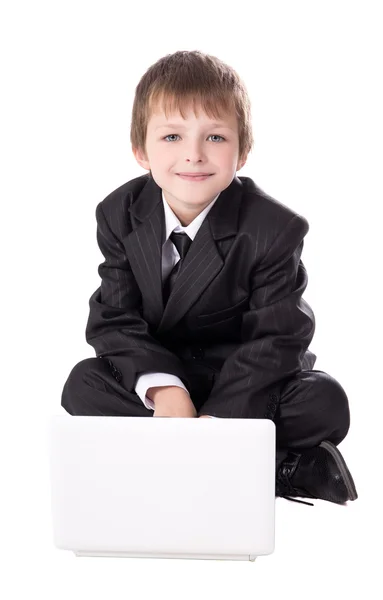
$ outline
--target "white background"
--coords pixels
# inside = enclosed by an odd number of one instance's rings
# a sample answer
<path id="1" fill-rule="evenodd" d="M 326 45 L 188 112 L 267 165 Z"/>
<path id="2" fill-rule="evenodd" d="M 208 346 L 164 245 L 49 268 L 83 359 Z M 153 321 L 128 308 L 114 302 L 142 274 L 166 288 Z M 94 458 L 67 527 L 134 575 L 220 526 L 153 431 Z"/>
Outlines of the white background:
<path id="1" fill-rule="evenodd" d="M 2 352 L 1 487 L 1 587 L 6 600 L 34 594 L 58 599 L 140 598 L 237 598 L 270 597 L 323 599 L 365 593 L 369 598 L 379 598 L 382 588 L 378 567 L 381 542 L 381 421 L 382 417 L 381 362 L 381 300 L 382 104 L 382 2 L 367 1 L 223 3 L 219 2 L 161 3 L 77 2 L 2 2 L 0 17 L 1 71 L 1 348 Z M 310 225 L 302 257 L 310 278 L 305 297 L 315 312 L 317 327 L 311 348 L 318 356 L 315 368 L 325 370 L 339 380 L 350 397 L 351 427 L 340 448 L 354 478 L 360 498 L 344 507 L 318 500 L 313 507 L 276 499 L 276 553 L 250 562 L 85 558 L 52 547 L 46 428 L 48 416 L 61 413 L 61 391 L 70 371 L 77 362 L 95 354 L 84 339 L 89 297 L 100 284 L 97 268 L 103 259 L 96 242 L 95 206 L 109 193 L 127 181 L 146 172 L 135 161 L 128 139 L 135 86 L 147 68 L 161 57 L 178 50 L 200 50 L 217 56 L 235 68 L 247 86 L 252 104 L 255 147 L 240 175 L 252 177 L 263 190 L 306 217 Z"/>

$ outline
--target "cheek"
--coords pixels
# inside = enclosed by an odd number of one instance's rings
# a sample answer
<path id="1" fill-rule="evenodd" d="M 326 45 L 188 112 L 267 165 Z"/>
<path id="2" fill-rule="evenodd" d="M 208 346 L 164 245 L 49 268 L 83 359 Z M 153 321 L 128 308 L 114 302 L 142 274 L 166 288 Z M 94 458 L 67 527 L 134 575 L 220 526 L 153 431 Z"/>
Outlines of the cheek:
<path id="1" fill-rule="evenodd" d="M 174 153 L 170 153 L 168 149 L 164 149 L 160 147 L 155 147 L 157 148 L 153 148 L 151 155 L 154 160 L 155 160 L 157 164 L 163 164 L 169 161 Z"/>
<path id="2" fill-rule="evenodd" d="M 162 157 L 170 156 L 174 155 L 177 151 L 175 147 L 175 145 L 163 143 L 164 144 L 159 144 L 155 147 L 154 151 L 157 157 L 161 158 Z"/>

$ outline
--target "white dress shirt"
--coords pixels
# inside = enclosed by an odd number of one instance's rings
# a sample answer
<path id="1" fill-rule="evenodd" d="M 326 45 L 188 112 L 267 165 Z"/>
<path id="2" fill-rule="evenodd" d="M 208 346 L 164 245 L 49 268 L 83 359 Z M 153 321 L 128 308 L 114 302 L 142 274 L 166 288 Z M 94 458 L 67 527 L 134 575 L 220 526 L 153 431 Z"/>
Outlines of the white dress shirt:
<path id="1" fill-rule="evenodd" d="M 172 232 L 185 232 L 193 241 L 202 223 L 218 198 L 219 194 L 215 197 L 205 209 L 186 227 L 182 226 L 178 218 L 169 206 L 162 192 L 162 197 L 164 209 L 166 232 L 166 237 L 162 247 L 162 281 L 164 281 L 180 258 L 180 256 L 173 242 L 169 239 Z M 149 371 L 138 376 L 135 387 L 135 391 L 142 401 L 146 408 L 154 410 L 154 404 L 152 400 L 146 396 L 146 392 L 150 387 L 165 386 L 178 386 L 188 391 L 180 378 L 174 375 L 167 373 Z M 210 418 L 217 418 L 212 416 Z"/>

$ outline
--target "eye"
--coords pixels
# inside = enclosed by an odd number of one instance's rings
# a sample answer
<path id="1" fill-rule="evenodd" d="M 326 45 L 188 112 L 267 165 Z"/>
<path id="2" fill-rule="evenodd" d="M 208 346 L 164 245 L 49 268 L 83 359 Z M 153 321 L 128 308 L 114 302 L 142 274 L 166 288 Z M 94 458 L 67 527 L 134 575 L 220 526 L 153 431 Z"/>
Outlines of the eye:
<path id="1" fill-rule="evenodd" d="M 207 137 L 216 137 L 220 138 L 225 141 L 225 138 L 217 134 L 212 134 L 209 136 Z M 178 134 L 169 134 L 163 138 L 161 139 L 165 139 L 168 138 L 172 136 L 175 137 L 173 136 L 178 136 L 179 138 Z"/>

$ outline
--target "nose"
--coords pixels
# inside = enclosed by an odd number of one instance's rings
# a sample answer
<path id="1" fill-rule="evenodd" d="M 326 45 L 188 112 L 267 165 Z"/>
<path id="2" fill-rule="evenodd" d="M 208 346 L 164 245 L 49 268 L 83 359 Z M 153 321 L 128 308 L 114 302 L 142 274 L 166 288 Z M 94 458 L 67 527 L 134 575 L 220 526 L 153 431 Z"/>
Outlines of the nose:
<path id="1" fill-rule="evenodd" d="M 204 159 L 205 154 L 203 150 L 201 142 L 197 141 L 193 142 L 190 142 L 187 147 L 186 149 L 185 156 L 185 160 L 189 161 L 193 163 L 196 163 Z"/>

